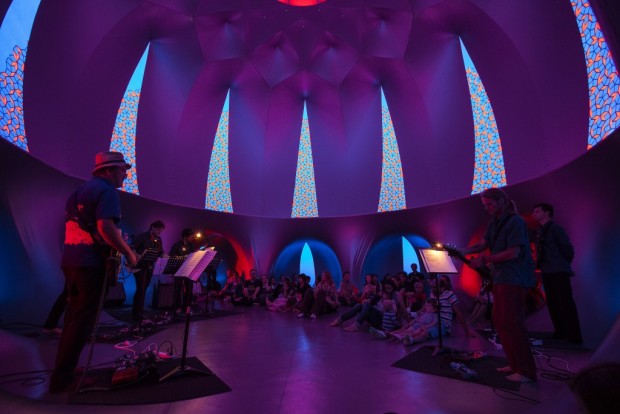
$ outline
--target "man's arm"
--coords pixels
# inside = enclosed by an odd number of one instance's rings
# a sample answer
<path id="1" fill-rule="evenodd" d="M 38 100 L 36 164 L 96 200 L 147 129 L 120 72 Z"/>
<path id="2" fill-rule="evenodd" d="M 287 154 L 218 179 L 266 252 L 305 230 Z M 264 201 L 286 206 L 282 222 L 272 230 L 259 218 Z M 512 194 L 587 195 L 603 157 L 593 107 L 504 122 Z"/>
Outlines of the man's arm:
<path id="1" fill-rule="evenodd" d="M 107 243 L 122 254 L 124 255 L 128 266 L 132 267 L 136 265 L 138 260 L 135 254 L 123 239 L 121 232 L 116 226 L 112 218 L 105 218 L 97 220 L 97 228 L 98 232 Z"/>
<path id="2" fill-rule="evenodd" d="M 518 258 L 520 251 L 520 246 L 514 246 L 506 249 L 500 252 L 491 255 L 485 256 L 479 256 L 471 260 L 471 266 L 476 268 L 484 266 L 486 264 L 501 262 L 509 261 Z"/>
<path id="3" fill-rule="evenodd" d="M 478 253 L 487 249 L 487 243 L 485 239 L 481 239 L 479 242 L 471 246 L 464 248 L 459 248 L 458 250 L 464 255 L 476 253 Z"/>

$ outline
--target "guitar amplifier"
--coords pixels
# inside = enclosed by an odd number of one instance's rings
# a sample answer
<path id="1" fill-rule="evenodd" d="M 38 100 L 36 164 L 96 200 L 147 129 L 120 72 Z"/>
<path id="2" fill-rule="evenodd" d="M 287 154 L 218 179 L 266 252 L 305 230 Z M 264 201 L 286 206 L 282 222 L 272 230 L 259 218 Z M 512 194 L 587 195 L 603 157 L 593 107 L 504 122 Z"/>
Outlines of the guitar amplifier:
<path id="1" fill-rule="evenodd" d="M 154 288 L 152 299 L 152 308 L 169 308 L 173 306 L 173 293 L 174 291 L 173 284 L 157 283 Z"/>

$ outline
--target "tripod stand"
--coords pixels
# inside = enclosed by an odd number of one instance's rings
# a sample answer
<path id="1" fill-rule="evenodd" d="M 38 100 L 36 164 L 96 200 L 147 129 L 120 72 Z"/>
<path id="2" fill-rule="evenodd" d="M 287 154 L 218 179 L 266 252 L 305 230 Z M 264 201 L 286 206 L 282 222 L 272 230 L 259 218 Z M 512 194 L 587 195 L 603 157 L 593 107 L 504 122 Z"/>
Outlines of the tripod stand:
<path id="1" fill-rule="evenodd" d="M 186 361 L 187 355 L 187 345 L 191 314 L 191 308 L 192 292 L 189 288 L 186 293 L 186 308 L 185 323 L 183 337 L 183 343 L 182 354 L 180 364 L 164 375 L 160 378 L 159 382 L 164 382 L 177 376 L 191 374 L 195 374 L 211 376 L 215 374 L 211 372 L 203 369 L 197 368 L 187 365 Z M 183 283 L 190 278 L 184 278 Z"/>
<path id="2" fill-rule="evenodd" d="M 198 280 L 201 274 L 213 260 L 217 253 L 212 249 L 194 252 L 185 257 L 186 258 L 173 277 L 183 279 L 183 283 L 187 285 Z M 164 375 L 160 378 L 159 382 L 163 382 L 176 377 L 191 374 L 205 375 L 210 376 L 215 375 L 206 369 L 197 368 L 187 365 L 186 356 L 187 358 L 187 346 L 191 313 L 192 289 L 186 289 L 186 308 L 185 323 L 183 337 L 183 346 L 180 364 Z"/>

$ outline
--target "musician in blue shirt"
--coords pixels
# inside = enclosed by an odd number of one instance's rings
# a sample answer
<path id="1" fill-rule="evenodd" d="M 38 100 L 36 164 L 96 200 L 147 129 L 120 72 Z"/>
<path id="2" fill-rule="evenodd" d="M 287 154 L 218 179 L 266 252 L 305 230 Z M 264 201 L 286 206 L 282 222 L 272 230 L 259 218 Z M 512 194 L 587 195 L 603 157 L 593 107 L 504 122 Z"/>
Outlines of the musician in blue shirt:
<path id="1" fill-rule="evenodd" d="M 117 225 L 121 218 L 121 211 L 119 197 L 116 189 L 121 187 L 130 167 L 120 152 L 101 152 L 95 156 L 95 167 L 92 172 L 93 178 L 79 187 L 67 200 L 65 215 L 65 237 L 61 264 L 69 297 L 64 323 L 64 327 L 59 343 L 54 370 L 51 377 L 49 391 L 53 393 L 73 390 L 78 385 L 74 373 L 81 353 L 94 327 L 106 282 L 106 265 L 110 266 L 114 262 L 110 258 L 114 249 L 124 255 L 129 266 L 136 266 L 137 257 L 123 239 L 121 232 Z"/>

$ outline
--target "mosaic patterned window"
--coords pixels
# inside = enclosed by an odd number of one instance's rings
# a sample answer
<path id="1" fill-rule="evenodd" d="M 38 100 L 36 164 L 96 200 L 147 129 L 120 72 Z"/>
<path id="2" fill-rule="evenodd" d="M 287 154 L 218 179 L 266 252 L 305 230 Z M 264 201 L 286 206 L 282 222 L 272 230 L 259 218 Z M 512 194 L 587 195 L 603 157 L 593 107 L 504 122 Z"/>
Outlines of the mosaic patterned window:
<path id="1" fill-rule="evenodd" d="M 120 152 L 124 154 L 125 158 L 132 166 L 123 185 L 122 190 L 134 194 L 139 194 L 136 161 L 135 147 L 136 141 L 136 128 L 138 116 L 138 111 L 140 95 L 149 48 L 149 44 L 143 54 L 130 80 L 119 109 L 116 120 L 113 132 L 110 146 L 110 150 Z"/>
<path id="2" fill-rule="evenodd" d="M 229 130 L 229 101 L 230 91 L 229 91 L 222 110 L 213 146 L 209 169 L 206 193 L 205 208 L 213 210 L 232 213 L 233 209 L 230 188 L 228 148 Z"/>
<path id="3" fill-rule="evenodd" d="M 573 0 L 571 2 L 577 21 L 583 45 L 587 69 L 590 112 L 587 149 L 591 148 L 604 139 L 612 132 L 620 126 L 620 84 L 619 75 L 612 56 L 593 11 L 588 2 L 583 0 Z"/>
<path id="4" fill-rule="evenodd" d="M 406 201 L 401 160 L 397 141 L 387 102 L 385 98 L 383 90 L 381 90 L 382 106 L 382 143 L 383 150 L 382 171 L 379 206 L 378 207 L 378 212 L 401 210 L 406 208 Z"/>
<path id="5" fill-rule="evenodd" d="M 25 130 L 23 106 L 23 90 L 24 68 L 27 52 L 27 45 L 31 32 L 34 19 L 40 3 L 38 0 L 14 0 L 8 9 L 0 28 L 0 59 L 4 59 L 6 63 L 5 70 L 0 73 L 0 137 L 28 152 L 27 140 Z"/>
<path id="6" fill-rule="evenodd" d="M 475 161 L 474 174 L 471 194 L 477 194 L 491 187 L 501 187 L 507 185 L 501 142 L 498 129 L 491 104 L 480 77 L 461 39 L 460 43 L 465 66 L 470 95 L 474 122 L 475 146 Z"/>
<path id="7" fill-rule="evenodd" d="M 304 108 L 300 138 L 297 167 L 292 212 L 291 217 L 318 217 L 318 212 L 313 163 L 309 123 L 305 102 Z"/>

